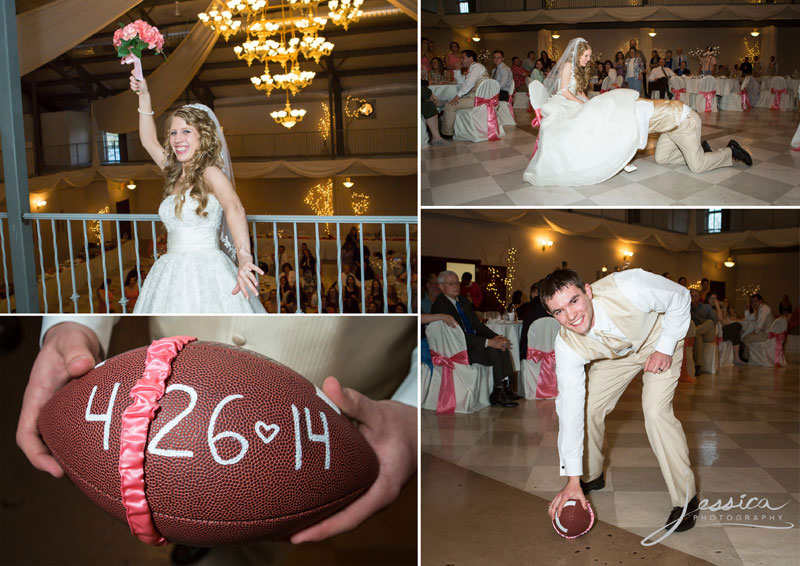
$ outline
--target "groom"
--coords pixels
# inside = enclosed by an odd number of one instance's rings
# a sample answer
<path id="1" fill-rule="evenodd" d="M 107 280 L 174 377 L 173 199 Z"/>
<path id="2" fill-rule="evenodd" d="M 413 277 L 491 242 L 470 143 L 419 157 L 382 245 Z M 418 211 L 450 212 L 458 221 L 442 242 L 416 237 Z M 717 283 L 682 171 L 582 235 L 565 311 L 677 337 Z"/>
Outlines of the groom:
<path id="1" fill-rule="evenodd" d="M 688 290 L 660 276 L 638 269 L 611 274 L 590 285 L 584 283 L 576 271 L 561 269 L 549 274 L 541 283 L 539 291 L 542 303 L 562 326 L 555 342 L 556 368 L 559 394 L 556 403 L 559 425 L 558 444 L 561 476 L 568 476 L 568 482 L 550 504 L 550 517 L 557 515 L 569 499 L 577 499 L 586 507 L 585 493 L 605 487 L 603 445 L 606 415 L 611 412 L 627 386 L 643 370 L 642 404 L 645 430 L 662 472 L 673 506 L 665 528 L 684 532 L 694 526 L 698 504 L 694 477 L 690 467 L 688 448 L 681 424 L 673 414 L 672 401 L 679 378 L 683 354 L 683 340 L 690 321 L 690 300 Z M 583 471 L 584 415 L 584 395 L 585 401 L 588 470 Z M 677 524 L 687 500 L 688 504 L 685 516 Z M 587 396 L 585 367 L 589 363 Z M 582 474 L 590 481 L 580 481 Z"/>
<path id="2" fill-rule="evenodd" d="M 734 140 L 729 141 L 726 148 L 713 152 L 707 142 L 701 140 L 701 120 L 698 113 L 682 102 L 675 100 L 660 100 L 638 99 L 636 103 L 636 112 L 640 130 L 640 150 L 645 148 L 647 141 L 647 133 L 659 133 L 654 156 L 656 164 L 685 163 L 693 173 L 700 173 L 721 167 L 732 166 L 732 159 L 744 162 L 748 167 L 752 165 L 751 156 Z"/>

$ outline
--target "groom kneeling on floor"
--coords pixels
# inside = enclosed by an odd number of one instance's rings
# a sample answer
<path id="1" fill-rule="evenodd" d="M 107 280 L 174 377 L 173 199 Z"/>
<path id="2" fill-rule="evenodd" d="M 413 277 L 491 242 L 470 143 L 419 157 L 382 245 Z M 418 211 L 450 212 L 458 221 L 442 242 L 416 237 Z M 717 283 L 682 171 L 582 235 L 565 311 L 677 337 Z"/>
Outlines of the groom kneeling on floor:
<path id="1" fill-rule="evenodd" d="M 559 419 L 558 445 L 561 476 L 568 476 L 568 482 L 551 502 L 549 513 L 554 518 L 569 499 L 578 499 L 586 509 L 586 492 L 605 487 L 603 446 L 606 415 L 610 413 L 631 381 L 643 371 L 642 403 L 646 433 L 659 464 L 673 505 L 665 528 L 680 532 L 691 529 L 695 523 L 698 506 L 694 476 L 690 467 L 688 446 L 681 424 L 673 414 L 672 401 L 680 374 L 685 336 L 690 320 L 690 299 L 688 290 L 665 278 L 637 268 L 611 274 L 590 285 L 584 283 L 576 271 L 561 269 L 550 274 L 541 283 L 539 292 L 542 303 L 562 326 L 555 342 L 555 352 L 558 389 L 556 408 Z M 587 439 L 587 474 L 583 471 L 584 407 Z M 688 509 L 678 524 L 685 504 Z M 588 395 L 585 368 L 588 364 Z M 587 478 L 587 483 L 580 480 L 581 474 Z"/>

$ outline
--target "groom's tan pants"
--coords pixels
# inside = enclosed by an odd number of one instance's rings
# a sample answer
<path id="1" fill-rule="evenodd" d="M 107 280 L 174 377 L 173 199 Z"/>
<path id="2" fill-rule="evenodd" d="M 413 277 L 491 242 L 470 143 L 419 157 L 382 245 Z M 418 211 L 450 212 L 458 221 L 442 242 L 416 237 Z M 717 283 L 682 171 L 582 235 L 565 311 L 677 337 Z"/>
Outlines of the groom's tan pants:
<path id="1" fill-rule="evenodd" d="M 696 495 L 695 479 L 690 467 L 687 442 L 681 424 L 673 414 L 672 401 L 679 378 L 683 355 L 684 341 L 680 340 L 676 347 L 670 368 L 662 373 L 644 372 L 643 377 L 642 403 L 647 436 L 658 461 L 670 495 L 673 506 L 684 506 L 686 499 Z M 654 351 L 659 332 L 654 332 L 641 349 L 619 359 L 597 360 L 590 365 L 588 375 L 588 393 L 586 403 L 586 474 L 583 481 L 595 480 L 603 472 L 604 456 L 602 451 L 605 428 L 605 417 L 612 411 L 623 392 L 637 374 L 641 372 L 649 355 Z"/>
<path id="2" fill-rule="evenodd" d="M 705 153 L 701 145 L 701 120 L 696 111 L 692 110 L 676 129 L 661 134 L 658 139 L 655 150 L 654 159 L 657 164 L 685 163 L 693 173 L 702 173 L 713 169 L 732 165 L 732 153 L 730 148 Z"/>
<path id="3" fill-rule="evenodd" d="M 457 111 L 463 109 L 468 109 L 474 107 L 474 102 L 475 98 L 474 94 L 469 94 L 460 98 L 454 105 L 449 102 L 445 105 L 440 132 L 445 135 L 451 136 L 454 135 L 454 126 Z"/>

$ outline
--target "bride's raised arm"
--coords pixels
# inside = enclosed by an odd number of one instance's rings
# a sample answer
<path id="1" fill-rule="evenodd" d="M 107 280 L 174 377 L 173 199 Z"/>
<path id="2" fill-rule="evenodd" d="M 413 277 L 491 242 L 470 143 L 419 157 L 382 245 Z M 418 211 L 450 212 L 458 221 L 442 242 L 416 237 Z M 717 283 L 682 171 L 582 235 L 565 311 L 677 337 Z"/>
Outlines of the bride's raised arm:
<path id="1" fill-rule="evenodd" d="M 209 189 L 215 196 L 220 203 L 224 211 L 226 220 L 233 239 L 238 261 L 238 267 L 237 284 L 231 293 L 235 295 L 240 291 L 249 299 L 248 289 L 253 296 L 258 296 L 258 281 L 253 272 L 264 273 L 254 262 L 250 249 L 250 237 L 244 208 L 230 181 L 220 168 L 211 165 L 204 170 L 203 177 Z"/>
<path id="2" fill-rule="evenodd" d="M 134 78 L 131 70 L 130 86 L 132 90 L 138 94 L 139 130 L 140 140 L 144 148 L 162 171 L 166 164 L 166 154 L 164 149 L 157 136 L 156 127 L 147 81 L 144 79 L 140 81 Z"/>

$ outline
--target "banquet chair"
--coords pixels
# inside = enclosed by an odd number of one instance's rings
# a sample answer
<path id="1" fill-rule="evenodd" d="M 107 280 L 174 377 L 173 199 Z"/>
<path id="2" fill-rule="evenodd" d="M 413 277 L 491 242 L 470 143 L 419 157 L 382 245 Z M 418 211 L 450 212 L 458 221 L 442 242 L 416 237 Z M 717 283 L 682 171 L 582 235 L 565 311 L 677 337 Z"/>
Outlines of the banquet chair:
<path id="1" fill-rule="evenodd" d="M 772 91 L 773 87 L 771 78 L 767 77 L 763 77 L 760 82 L 760 91 L 758 99 L 755 106 L 759 108 L 770 108 L 775 100 L 776 96 Z"/>
<path id="2" fill-rule="evenodd" d="M 795 96 L 794 91 L 789 89 L 786 79 L 781 76 L 776 76 L 771 79 L 769 91 L 773 98 L 770 107 L 771 109 L 783 111 L 793 111 L 795 108 Z"/>
<path id="3" fill-rule="evenodd" d="M 734 365 L 733 345 L 731 341 L 722 339 L 722 324 L 718 322 L 717 325 L 717 347 L 719 359 L 719 367 L 726 367 Z"/>
<path id="4" fill-rule="evenodd" d="M 516 123 L 512 106 L 515 96 L 515 91 L 510 94 L 510 99 L 508 102 L 504 101 L 499 102 L 496 112 L 497 113 L 498 123 L 502 126 L 510 126 L 515 127 Z"/>
<path id="5" fill-rule="evenodd" d="M 553 317 L 543 317 L 533 322 L 528 331 L 528 350 L 522 362 L 522 373 L 519 394 L 528 399 L 546 399 L 555 398 L 558 393 L 555 365 L 554 342 L 561 326 Z"/>
<path id="6" fill-rule="evenodd" d="M 747 92 L 744 88 L 744 82 L 742 82 L 738 89 L 727 94 L 723 94 L 720 98 L 719 105 L 719 110 L 725 110 L 741 112 L 742 111 L 747 110 L 746 103 L 747 97 L 741 93 L 743 92 Z"/>
<path id="7" fill-rule="evenodd" d="M 800 151 L 800 123 L 798 126 L 790 144 L 793 151 Z M 800 99 L 800 86 L 798 86 L 798 99 Z"/>
<path id="8" fill-rule="evenodd" d="M 600 94 L 607 92 L 612 89 L 617 87 L 616 86 L 609 75 L 603 79 L 601 86 Z"/>
<path id="9" fill-rule="evenodd" d="M 718 112 L 716 97 L 716 93 L 718 89 L 716 78 L 712 76 L 705 76 L 699 81 L 698 90 L 693 100 L 692 106 L 694 110 L 701 114 L 705 112 Z"/>
<path id="10" fill-rule="evenodd" d="M 692 107 L 692 101 L 693 95 L 686 92 L 686 84 L 684 78 L 680 76 L 674 75 L 668 80 L 670 90 L 673 95 L 673 100 L 678 100 Z"/>
<path id="11" fill-rule="evenodd" d="M 527 83 L 524 88 L 520 90 L 515 89 L 514 99 L 513 104 L 513 108 L 517 108 L 527 110 L 529 103 L 529 98 L 527 90 Z M 526 78 L 526 83 L 530 81 L 530 77 Z"/>
<path id="12" fill-rule="evenodd" d="M 497 108 L 500 104 L 498 99 L 499 91 L 499 83 L 492 79 L 485 79 L 477 87 L 475 99 L 475 105 L 471 108 L 462 109 L 457 111 L 454 127 L 454 139 L 476 142 L 492 141 L 497 140 L 505 136 L 503 125 L 499 123 L 497 115 Z M 490 128 L 490 121 L 494 123 Z"/>
<path id="13" fill-rule="evenodd" d="M 624 78 L 620 75 L 619 74 L 614 82 L 616 88 L 621 88 L 623 84 L 624 80 Z"/>
<path id="14" fill-rule="evenodd" d="M 719 359 L 720 358 L 719 351 L 716 340 L 712 343 L 704 344 L 703 351 L 703 359 L 701 362 L 701 370 L 703 373 L 716 374 L 720 366 Z M 702 340 L 702 337 L 696 335 L 696 339 Z"/>
<path id="15" fill-rule="evenodd" d="M 787 319 L 781 316 L 776 318 L 770 326 L 767 340 L 758 342 L 753 342 L 749 344 L 749 365 L 772 367 L 781 367 L 786 366 L 786 359 L 784 353 L 784 344 L 786 340 L 788 326 Z"/>
<path id="16" fill-rule="evenodd" d="M 424 402 L 423 409 L 437 410 L 446 367 L 439 362 L 437 354 L 452 360 L 456 356 L 461 356 L 463 361 L 466 361 L 466 342 L 464 333 L 461 329 L 449 327 L 443 321 L 437 321 L 427 325 L 426 336 L 429 342 L 434 365 L 434 369 Z M 473 412 L 489 406 L 489 397 L 492 387 L 492 367 L 466 363 L 453 360 L 452 369 L 452 380 L 455 398 L 455 412 L 460 413 Z"/>
<path id="17" fill-rule="evenodd" d="M 427 130 L 427 126 L 424 119 L 420 114 L 420 137 L 421 147 L 427 147 L 429 144 L 429 136 Z"/>
<path id="18" fill-rule="evenodd" d="M 747 90 L 749 101 L 749 105 L 751 108 L 756 107 L 760 97 L 760 86 L 759 81 L 755 79 L 751 74 L 743 80 L 741 88 Z"/>
<path id="19" fill-rule="evenodd" d="M 548 94 L 543 84 L 538 81 L 532 81 L 529 85 L 529 92 L 531 109 L 534 114 L 532 122 L 532 127 L 540 127 L 541 115 L 541 109 L 548 99 Z M 537 133 L 537 138 L 534 145 L 533 154 L 537 151 L 539 135 Z"/>

